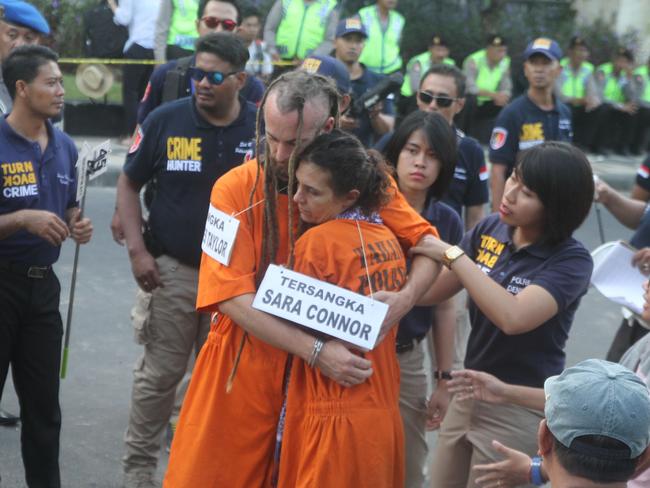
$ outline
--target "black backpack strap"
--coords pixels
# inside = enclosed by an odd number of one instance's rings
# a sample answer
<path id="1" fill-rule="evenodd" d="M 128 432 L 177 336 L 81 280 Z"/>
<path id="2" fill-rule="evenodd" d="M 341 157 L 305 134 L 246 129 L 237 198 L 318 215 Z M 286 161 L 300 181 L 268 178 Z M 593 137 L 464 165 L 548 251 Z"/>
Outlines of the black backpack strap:
<path id="1" fill-rule="evenodd" d="M 188 69 L 192 66 L 194 59 L 194 55 L 181 58 L 179 58 L 175 67 L 166 73 L 162 93 L 162 103 L 173 101 L 183 97 L 187 96 L 186 78 Z"/>

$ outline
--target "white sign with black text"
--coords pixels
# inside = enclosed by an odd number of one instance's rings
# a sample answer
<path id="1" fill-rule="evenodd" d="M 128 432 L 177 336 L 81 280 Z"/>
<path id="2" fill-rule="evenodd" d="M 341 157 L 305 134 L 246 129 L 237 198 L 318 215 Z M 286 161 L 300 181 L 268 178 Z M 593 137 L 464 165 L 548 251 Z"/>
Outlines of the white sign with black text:
<path id="1" fill-rule="evenodd" d="M 88 160 L 87 167 L 89 181 L 91 181 L 107 171 L 108 157 L 111 151 L 111 144 L 110 140 L 106 140 L 93 148 Z"/>
<path id="2" fill-rule="evenodd" d="M 84 141 L 81 146 L 76 165 L 77 186 L 76 197 L 77 202 L 81 201 L 82 198 L 86 191 L 88 159 L 91 151 L 89 145 Z"/>
<path id="3" fill-rule="evenodd" d="M 270 265 L 258 289 L 253 304 L 254 308 L 299 324 L 337 338 L 369 351 L 374 347 L 389 306 L 370 298 L 276 265 Z"/>
<path id="4" fill-rule="evenodd" d="M 202 244 L 202 250 L 212 258 L 228 267 L 236 238 L 239 225 L 239 220 L 219 210 L 212 205 L 210 205 L 206 222 Z"/>

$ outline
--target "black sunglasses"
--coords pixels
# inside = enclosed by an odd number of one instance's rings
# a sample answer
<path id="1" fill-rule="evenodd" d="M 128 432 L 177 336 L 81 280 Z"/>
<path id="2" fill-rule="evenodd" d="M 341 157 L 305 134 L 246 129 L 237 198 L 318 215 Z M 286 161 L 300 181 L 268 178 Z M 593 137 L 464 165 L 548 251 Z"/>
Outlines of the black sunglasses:
<path id="1" fill-rule="evenodd" d="M 434 94 L 424 91 L 419 91 L 418 96 L 419 100 L 426 105 L 429 105 L 435 99 L 437 107 L 444 108 L 450 107 L 457 98 L 452 98 L 445 94 Z"/>
<path id="2" fill-rule="evenodd" d="M 239 73 L 239 71 L 235 71 L 227 73 L 223 73 L 219 71 L 205 71 L 199 68 L 195 67 L 191 67 L 188 71 L 190 78 L 198 83 L 202 81 L 206 76 L 211 85 L 221 85 L 225 80 L 229 76 Z"/>

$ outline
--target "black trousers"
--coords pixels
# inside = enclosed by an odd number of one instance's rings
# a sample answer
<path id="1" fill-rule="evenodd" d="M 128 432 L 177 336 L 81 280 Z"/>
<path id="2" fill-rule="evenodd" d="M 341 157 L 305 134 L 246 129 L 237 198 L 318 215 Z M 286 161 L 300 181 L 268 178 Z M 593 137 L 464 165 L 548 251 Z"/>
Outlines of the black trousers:
<path id="1" fill-rule="evenodd" d="M 171 60 L 189 56 L 194 54 L 195 51 L 182 48 L 176 45 L 167 45 L 166 50 L 166 58 L 169 62 Z"/>
<path id="2" fill-rule="evenodd" d="M 139 103 L 143 96 L 148 82 L 153 70 L 153 65 L 127 64 L 123 68 L 122 92 L 123 96 L 123 103 L 125 115 L 125 134 L 130 136 L 134 131 L 137 121 L 137 112 Z M 129 48 L 124 54 L 125 59 L 154 59 L 153 49 L 147 49 L 139 45 L 134 43 Z"/>
<path id="3" fill-rule="evenodd" d="M 461 129 L 465 131 L 470 136 L 475 138 L 483 144 L 488 144 L 490 140 L 495 121 L 502 108 L 489 101 L 479 105 L 476 95 L 467 95 L 465 106 L 459 116 L 459 120 L 461 124 Z"/>
<path id="4" fill-rule="evenodd" d="M 59 372 L 63 326 L 59 311 L 60 283 L 51 269 L 43 279 L 28 278 L 26 274 L 7 270 L 0 264 L 0 392 L 4 385 L 8 368 L 11 363 L 14 384 L 20 405 L 21 429 L 21 447 L 27 485 L 31 488 L 60 488 L 59 455 L 59 439 L 61 424 L 61 414 L 59 402 Z"/>

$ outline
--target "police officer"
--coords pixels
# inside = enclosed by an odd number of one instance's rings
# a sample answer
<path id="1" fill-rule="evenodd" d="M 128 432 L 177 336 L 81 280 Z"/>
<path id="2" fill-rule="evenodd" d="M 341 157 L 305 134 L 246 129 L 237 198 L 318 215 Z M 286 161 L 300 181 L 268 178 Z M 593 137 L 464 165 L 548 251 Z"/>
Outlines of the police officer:
<path id="1" fill-rule="evenodd" d="M 449 57 L 450 50 L 446 41 L 441 35 L 436 33 L 432 35 L 430 44 L 428 50 L 413 57 L 407 62 L 406 72 L 401 90 L 402 97 L 410 97 L 414 96 L 419 87 L 422 75 L 433 65 L 438 64 L 442 64 L 455 65 L 454 60 Z"/>
<path id="2" fill-rule="evenodd" d="M 199 0 L 162 0 L 156 21 L 154 40 L 154 55 L 156 60 L 163 61 L 191 55 L 194 44 L 198 36 L 197 27 L 194 21 L 199 4 Z"/>
<path id="3" fill-rule="evenodd" d="M 195 312 L 196 291 L 203 233 L 213 182 L 220 176 L 253 154 L 256 107 L 237 94 L 245 83 L 245 66 L 249 53 L 238 37 L 228 33 L 213 33 L 200 38 L 196 46 L 196 65 L 190 70 L 194 87 L 194 96 L 163 105 L 149 116 L 139 130 L 118 182 L 118 212 L 123 225 L 134 277 L 142 290 L 152 294 L 147 318 L 139 332 L 139 340 L 144 343 L 144 353 L 135 368 L 129 425 L 125 435 L 126 453 L 123 461 L 126 487 L 153 487 L 161 435 L 171 415 L 176 387 L 184 374 L 191 351 L 199 350 L 208 332 L 209 316 Z M 155 176 L 157 183 L 156 194 L 151 204 L 147 231 L 144 239 L 141 228 L 142 213 L 138 196 L 140 188 Z"/>
<path id="4" fill-rule="evenodd" d="M 361 8 L 357 14 L 364 26 L 368 36 L 365 47 L 361 55 L 360 62 L 367 66 L 367 68 L 381 74 L 389 74 L 401 69 L 402 63 L 400 52 L 400 46 L 405 20 L 403 16 L 395 10 L 398 0 L 378 0 L 376 4 Z"/>
<path id="5" fill-rule="evenodd" d="M 77 153 L 73 140 L 51 125 L 50 119 L 60 113 L 63 107 L 64 90 L 56 53 L 43 46 L 22 46 L 14 50 L 3 62 L 3 78 L 13 102 L 12 112 L 0 121 L 0 166 L 3 174 L 0 207 L 0 388 L 4 386 L 7 370 L 10 363 L 21 410 L 22 429 L 21 442 L 27 487 L 60 487 L 60 478 L 58 458 L 61 415 L 59 400 L 59 369 L 63 328 L 59 309 L 60 285 L 52 267 L 58 258 L 62 242 L 71 236 L 77 243 L 89 242 L 93 226 L 88 218 L 81 219 L 77 208 L 75 166 Z"/>
<path id="6" fill-rule="evenodd" d="M 569 42 L 568 56 L 562 59 L 560 63 L 562 70 L 556 81 L 556 93 L 560 100 L 571 108 L 574 133 L 573 141 L 578 145 L 584 148 L 593 148 L 595 133 L 598 126 L 603 112 L 599 110 L 600 102 L 594 77 L 594 65 L 587 61 L 589 54 L 589 48 L 585 40 L 579 36 L 573 36 Z"/>
<path id="7" fill-rule="evenodd" d="M 4 10 L 0 26 L 0 62 L 7 58 L 12 50 L 23 45 L 34 45 L 39 43 L 42 37 L 50 33 L 49 25 L 40 12 L 30 4 L 18 0 L 13 2 L 1 2 L 0 7 Z M 5 114 L 10 112 L 12 107 L 12 100 L 2 78 L 0 70 L 0 113 Z M 16 425 L 18 417 L 0 409 L 0 425 Z M 0 399 L 2 395 L 2 389 L 0 389 Z"/>
<path id="8" fill-rule="evenodd" d="M 635 155 L 650 149 L 650 76 L 650 56 L 645 64 L 634 70 L 635 92 L 637 96 L 638 111 L 635 117 L 635 135 L 632 141 L 631 152 Z"/>
<path id="9" fill-rule="evenodd" d="M 443 200 L 447 204 L 454 208 L 462 219 L 464 216 L 465 229 L 471 229 L 484 215 L 484 207 L 488 200 L 488 188 L 487 184 L 488 172 L 483 151 L 478 141 L 466 135 L 455 127 L 458 141 L 458 158 L 451 184 L 449 189 Z M 423 75 L 417 95 L 417 105 L 419 110 L 440 113 L 450 125 L 454 128 L 454 118 L 463 108 L 465 100 L 465 76 L 459 69 L 454 66 L 446 64 L 438 64 L 433 66 Z"/>
<path id="10" fill-rule="evenodd" d="M 526 149 L 545 141 L 554 140 L 570 142 L 572 137 L 571 114 L 569 108 L 554 96 L 554 85 L 560 69 L 559 61 L 563 55 L 558 43 L 548 38 L 538 38 L 529 43 L 524 53 L 524 73 L 529 83 L 529 87 L 526 93 L 516 98 L 502 110 L 497 119 L 491 136 L 489 158 L 492 163 L 490 177 L 492 204 L 492 211 L 497 212 L 501 202 L 505 181 L 514 167 L 518 151 Z"/>
<path id="11" fill-rule="evenodd" d="M 510 58 L 507 54 L 508 50 L 506 40 L 502 35 L 494 34 L 487 38 L 486 47 L 469 55 L 463 63 L 463 70 L 467 78 L 467 102 L 465 107 L 463 121 L 461 128 L 480 141 L 486 143 L 497 115 L 510 100 L 512 93 L 512 82 L 510 74 Z"/>
<path id="12" fill-rule="evenodd" d="M 336 58 L 344 64 L 350 75 L 353 99 L 357 99 L 371 89 L 384 77 L 370 70 L 358 61 L 367 38 L 367 34 L 363 25 L 358 18 L 350 18 L 341 21 L 337 27 L 334 53 Z M 354 114 L 349 111 L 345 112 L 340 119 L 341 128 L 355 135 L 366 147 L 370 147 L 374 141 L 393 129 L 395 121 L 392 95 L 383 99 L 369 110 L 359 114 Z"/>
<path id="13" fill-rule="evenodd" d="M 599 91 L 599 95 L 603 103 L 604 115 L 595 139 L 600 145 L 596 149 L 612 150 L 618 154 L 628 155 L 634 132 L 635 115 L 638 108 L 633 80 L 634 57 L 632 51 L 622 46 L 615 53 L 611 62 L 605 63 L 597 67 L 595 77 Z"/>
<path id="14" fill-rule="evenodd" d="M 19 0 L 8 2 L 3 0 L 0 4 L 4 11 L 0 24 L 0 61 L 6 59 L 12 50 L 23 45 L 34 45 L 40 43 L 42 37 L 50 34 L 50 27 L 41 13 L 32 5 Z M 6 87 L 0 77 L 0 112 L 7 113 L 11 110 L 12 100 Z"/>
<path id="15" fill-rule="evenodd" d="M 319 55 L 329 55 L 332 49 L 335 32 L 339 17 L 339 9 L 336 0 L 276 0 L 268 14 L 265 22 L 263 38 L 274 62 L 283 61 L 284 64 L 276 65 L 273 74 L 273 79 L 283 72 L 292 69 L 310 54 Z"/>

